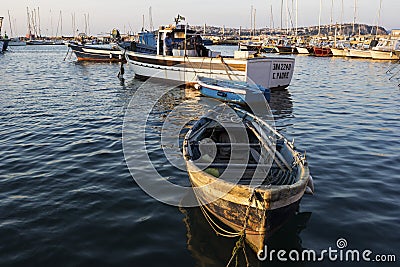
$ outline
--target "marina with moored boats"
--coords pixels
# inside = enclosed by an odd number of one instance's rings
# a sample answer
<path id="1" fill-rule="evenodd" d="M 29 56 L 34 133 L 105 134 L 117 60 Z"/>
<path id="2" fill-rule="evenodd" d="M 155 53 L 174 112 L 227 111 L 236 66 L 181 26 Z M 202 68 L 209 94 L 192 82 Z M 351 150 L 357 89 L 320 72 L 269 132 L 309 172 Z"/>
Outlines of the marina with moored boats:
<path id="1" fill-rule="evenodd" d="M 385 186 L 393 183 L 396 150 L 392 144 L 396 142 L 396 126 L 397 89 L 400 79 L 400 30 L 387 31 L 382 27 L 369 25 L 353 23 L 332 23 L 321 26 L 321 6 L 318 26 L 297 27 L 297 8 L 290 11 L 289 1 L 281 1 L 281 27 L 256 28 L 256 10 L 251 6 L 251 27 L 247 29 L 188 24 L 190 20 L 180 15 L 154 28 L 150 6 L 147 28 L 143 14 L 141 30 L 136 32 L 115 28 L 108 32 L 96 35 L 89 34 L 89 13 L 84 14 L 85 26 L 82 32 L 78 30 L 72 13 L 72 36 L 62 35 L 62 14 L 60 10 L 56 34 L 41 34 L 39 8 L 27 11 L 29 33 L 24 37 L 2 33 L 3 17 L 0 17 L 0 61 L 4 62 L 4 112 L 5 119 L 2 166 L 11 176 L 0 181 L 4 185 L 10 187 L 9 200 L 0 203 L 4 210 L 19 210 L 17 201 L 35 202 L 36 191 L 25 195 L 17 190 L 12 180 L 22 175 L 24 180 L 39 177 L 30 188 L 44 190 L 42 178 L 64 196 L 53 199 L 47 195 L 42 199 L 45 218 L 52 221 L 43 225 L 51 233 L 63 225 L 61 218 L 67 220 L 73 228 L 92 220 L 81 213 L 70 215 L 88 202 L 94 205 L 93 216 L 99 216 L 99 199 L 106 198 L 101 207 L 110 211 L 101 221 L 91 222 L 82 229 L 64 232 L 64 238 L 76 236 L 70 244 L 89 244 L 95 247 L 93 254 L 99 259 L 98 243 L 108 247 L 107 240 L 122 253 L 117 253 L 123 260 L 114 262 L 122 265 L 137 257 L 143 266 L 140 254 L 153 247 L 167 254 L 180 248 L 173 242 L 185 240 L 179 255 L 195 258 L 198 266 L 213 266 L 222 259 L 226 266 L 258 264 L 268 258 L 267 253 L 274 238 L 283 239 L 292 245 L 307 242 L 323 245 L 333 237 L 322 228 L 334 229 L 339 235 L 346 226 L 358 233 L 363 242 L 371 240 L 370 236 L 362 240 L 366 226 L 375 226 L 381 231 L 398 227 L 391 222 L 397 217 L 386 210 L 394 210 L 392 189 Z M 201 230 L 213 235 L 216 245 L 227 244 L 228 254 L 202 257 L 205 250 L 195 250 L 192 218 L 176 216 L 177 207 L 186 216 L 196 209 L 203 220 Z M 287 240 L 281 233 L 305 210 L 320 212 L 310 221 L 311 212 L 307 212 L 306 221 L 290 234 L 297 241 Z M 99 224 L 105 230 L 112 227 L 109 238 L 91 243 L 92 235 L 80 238 L 80 234 Z M 381 225 L 372 219 L 370 206 L 376 202 L 382 206 L 382 217 L 390 218 Z M 389 197 L 381 200 L 370 200 L 364 193 L 369 190 L 376 195 L 385 191 Z M 36 229 L 15 214 L 17 229 Z M 73 265 L 82 265 L 95 257 L 84 253 Z M 34 171 L 24 167 L 37 161 L 44 165 Z M 389 183 L 376 181 L 377 173 L 381 173 Z M 5 229 L 15 223 L 11 220 L 0 227 L 0 232 Z M 36 252 L 30 252 L 20 256 L 31 260 Z M 127 178 L 134 178 L 134 183 L 117 183 Z M 92 178 L 86 168 L 98 169 Z M 3 235 L 12 240 L 18 231 Z M 66 162 L 57 172 L 60 157 Z M 47 175 L 54 176 L 55 183 L 45 180 Z M 21 161 L 12 158 L 22 150 Z M 282 18 L 285 9 L 287 22 L 285 29 Z M 136 188 L 132 192 L 124 191 L 131 184 Z M 298 236 L 309 223 L 314 226 Z M 379 95 L 385 90 L 393 99 Z M 129 237 L 136 242 L 120 244 Z M 188 232 L 178 232 L 181 223 Z M 97 192 L 97 184 L 108 183 Z M 54 238 L 56 247 L 59 243 L 58 233 Z M 69 206 L 64 209 L 60 203 L 65 201 Z M 9 29 L 13 29 L 9 12 Z M 57 212 L 48 212 L 48 205 Z M 342 209 L 343 214 L 335 213 L 336 209 Z M 68 185 L 68 180 L 79 178 Z M 87 173 L 92 180 L 85 181 Z M 147 248 L 140 245 L 153 243 Z M 389 238 L 391 245 L 397 240 Z"/>

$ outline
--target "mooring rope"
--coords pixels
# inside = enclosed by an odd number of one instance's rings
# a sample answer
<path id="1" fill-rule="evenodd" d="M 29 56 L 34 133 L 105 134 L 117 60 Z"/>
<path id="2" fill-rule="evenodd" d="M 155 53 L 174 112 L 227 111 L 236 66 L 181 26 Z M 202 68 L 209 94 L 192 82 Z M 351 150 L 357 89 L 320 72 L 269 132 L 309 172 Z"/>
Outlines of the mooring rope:
<path id="1" fill-rule="evenodd" d="M 232 255 L 226 266 L 227 267 L 231 266 L 230 265 L 235 257 L 235 266 L 237 267 L 238 265 L 238 256 L 239 256 L 238 252 L 242 249 L 246 262 L 246 266 L 250 266 L 249 263 L 245 249 L 245 244 L 246 232 L 247 224 L 249 217 L 251 205 L 256 192 L 256 188 L 253 188 L 252 192 L 249 198 L 249 203 L 246 210 L 246 214 L 244 220 L 244 224 L 241 232 L 240 233 L 240 237 L 238 241 L 236 242 L 235 246 L 232 251 Z M 257 204 L 256 207 L 257 209 Z"/>

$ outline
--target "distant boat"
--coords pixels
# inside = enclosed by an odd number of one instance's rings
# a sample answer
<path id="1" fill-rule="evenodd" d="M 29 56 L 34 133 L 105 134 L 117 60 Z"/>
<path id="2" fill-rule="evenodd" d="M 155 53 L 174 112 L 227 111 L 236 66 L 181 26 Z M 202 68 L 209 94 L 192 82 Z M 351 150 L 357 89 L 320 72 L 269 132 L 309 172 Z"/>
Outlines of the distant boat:
<path id="1" fill-rule="evenodd" d="M 202 95 L 210 97 L 226 102 L 230 102 L 235 103 L 241 105 L 247 105 L 257 101 L 258 102 L 262 101 L 261 97 L 263 96 L 269 103 L 270 99 L 270 90 L 259 85 L 252 85 L 246 82 L 234 80 L 219 79 L 197 76 L 198 82 L 195 86 L 200 92 Z"/>
<path id="2" fill-rule="evenodd" d="M 400 38 L 399 40 L 393 39 L 384 39 L 379 42 L 376 47 L 372 48 L 371 53 L 372 59 L 381 60 L 399 60 L 399 57 L 396 55 L 395 50 L 396 45 L 400 42 Z"/>
<path id="3" fill-rule="evenodd" d="M 330 48 L 325 46 L 326 47 L 320 47 L 314 46 L 313 49 L 313 55 L 317 57 L 327 57 L 332 56 L 331 50 Z"/>
<path id="4" fill-rule="evenodd" d="M 280 41 L 279 39 L 277 46 L 276 44 L 276 49 L 277 49 L 279 54 L 292 54 L 294 52 L 294 48 L 290 41 L 286 39 L 281 39 Z"/>
<path id="5" fill-rule="evenodd" d="M 117 46 L 88 46 L 80 44 L 74 43 L 69 43 L 68 45 L 76 55 L 78 61 L 85 61 L 108 62 L 120 62 L 124 60 L 123 54 L 121 50 L 117 48 Z"/>
<path id="6" fill-rule="evenodd" d="M 22 38 L 14 37 L 16 38 L 11 38 L 9 44 L 9 46 L 26 46 L 26 41 Z"/>
<path id="7" fill-rule="evenodd" d="M 370 49 L 352 48 L 348 48 L 344 51 L 346 51 L 346 57 L 357 58 L 372 58 L 371 51 Z"/>
<path id="8" fill-rule="evenodd" d="M 213 40 L 211 39 L 204 38 L 203 40 L 203 44 L 206 46 L 209 46 L 214 44 Z"/>
<path id="9" fill-rule="evenodd" d="M 151 77 L 176 81 L 188 84 L 196 84 L 196 75 L 200 75 L 215 78 L 229 79 L 229 76 L 234 76 L 243 81 L 252 81 L 256 84 L 270 89 L 279 88 L 286 88 L 290 83 L 293 75 L 295 58 L 275 57 L 252 57 L 248 51 L 235 51 L 234 57 L 222 57 L 220 52 L 211 51 L 204 46 L 199 40 L 201 39 L 200 34 L 185 25 L 180 24 L 178 19 L 175 26 L 160 27 L 157 33 L 157 44 L 156 53 L 151 54 L 141 52 L 135 49 L 125 48 L 120 47 L 125 53 L 127 61 L 131 64 L 136 77 L 146 78 Z M 164 44 L 167 34 L 171 35 L 172 43 L 171 50 L 167 49 Z"/>
<path id="10" fill-rule="evenodd" d="M 371 49 L 377 45 L 379 43 L 375 40 L 366 40 L 364 41 L 352 46 L 345 49 L 347 58 L 348 57 L 355 58 L 372 58 L 372 56 Z"/>
<path id="11" fill-rule="evenodd" d="M 64 41 L 63 40 L 59 40 L 43 39 L 33 39 L 26 41 L 26 45 L 64 45 Z"/>
<path id="12" fill-rule="evenodd" d="M 297 45 L 294 47 L 294 51 L 293 52 L 297 54 L 309 54 L 309 49 L 308 51 L 307 47 L 303 46 L 299 46 Z"/>
<path id="13" fill-rule="evenodd" d="M 261 42 L 243 41 L 239 43 L 239 50 L 242 51 L 261 51 L 262 47 L 262 42 Z"/>
<path id="14" fill-rule="evenodd" d="M 233 111 L 229 106 L 223 104 L 198 120 L 185 136 L 183 147 L 183 154 L 185 159 L 190 181 L 199 204 L 206 218 L 211 215 L 230 228 L 238 235 L 243 235 L 252 249 L 259 254 L 264 248 L 265 240 L 283 225 L 298 209 L 300 200 L 306 192 L 313 193 L 314 188 L 306 159 L 295 149 L 293 144 L 286 139 L 262 119 L 241 109 L 233 107 Z"/>
<path id="15" fill-rule="evenodd" d="M 346 48 L 347 49 L 350 48 L 350 43 L 347 41 L 339 41 L 335 46 L 331 48 L 332 55 L 335 57 L 345 57 L 347 52 Z"/>

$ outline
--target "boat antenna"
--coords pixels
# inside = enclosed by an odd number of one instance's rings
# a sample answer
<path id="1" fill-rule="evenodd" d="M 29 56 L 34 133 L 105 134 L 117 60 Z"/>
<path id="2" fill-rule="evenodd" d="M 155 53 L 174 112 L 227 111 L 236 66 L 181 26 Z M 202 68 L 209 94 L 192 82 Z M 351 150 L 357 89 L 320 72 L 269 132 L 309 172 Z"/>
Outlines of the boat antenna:
<path id="1" fill-rule="evenodd" d="M 179 22 L 186 19 L 185 18 L 185 17 L 182 16 L 178 14 L 177 17 L 176 19 L 175 17 L 175 22 L 177 26 Z"/>

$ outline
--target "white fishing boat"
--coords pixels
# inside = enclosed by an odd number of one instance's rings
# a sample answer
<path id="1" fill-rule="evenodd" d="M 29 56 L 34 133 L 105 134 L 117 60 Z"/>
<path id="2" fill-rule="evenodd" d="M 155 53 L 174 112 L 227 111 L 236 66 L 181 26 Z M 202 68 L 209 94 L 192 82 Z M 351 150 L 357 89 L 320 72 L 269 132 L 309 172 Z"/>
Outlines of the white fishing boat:
<path id="1" fill-rule="evenodd" d="M 353 48 L 350 48 L 346 49 L 346 55 L 347 57 L 358 58 L 372 58 L 371 50 L 369 49 L 361 49 Z"/>
<path id="2" fill-rule="evenodd" d="M 295 60 L 290 57 L 255 57 L 247 51 L 235 51 L 234 57 L 222 56 L 220 52 L 211 51 L 204 46 L 201 41 L 201 36 L 187 25 L 179 24 L 182 17 L 178 16 L 175 25 L 164 26 L 159 28 L 157 32 L 157 52 L 153 54 L 140 52 L 135 49 L 121 48 L 125 53 L 126 60 L 131 64 L 134 72 L 137 77 L 152 77 L 177 81 L 189 84 L 195 84 L 197 75 L 206 76 L 212 78 L 232 79 L 233 76 L 243 81 L 251 81 L 266 88 L 286 88 L 290 83 L 293 75 Z"/>
<path id="3" fill-rule="evenodd" d="M 395 50 L 396 43 L 400 42 L 400 40 L 392 39 L 384 39 L 379 42 L 378 45 L 371 50 L 371 54 L 373 59 L 380 60 L 399 60 L 399 57 L 396 55 Z"/>
<path id="4" fill-rule="evenodd" d="M 331 49 L 332 55 L 335 57 L 345 57 L 347 54 L 347 49 L 351 48 L 350 47 L 350 43 L 346 41 L 338 41 Z"/>

